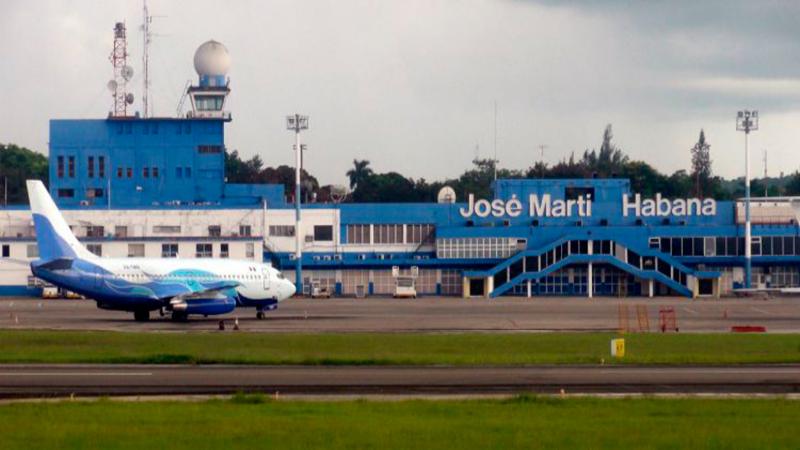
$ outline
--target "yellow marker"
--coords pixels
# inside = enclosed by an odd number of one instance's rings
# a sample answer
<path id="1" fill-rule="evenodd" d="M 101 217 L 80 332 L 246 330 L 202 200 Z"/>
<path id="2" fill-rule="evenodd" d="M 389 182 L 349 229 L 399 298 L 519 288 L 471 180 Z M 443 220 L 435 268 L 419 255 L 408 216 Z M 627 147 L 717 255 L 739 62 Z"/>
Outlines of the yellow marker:
<path id="1" fill-rule="evenodd" d="M 624 357 L 625 353 L 625 340 L 621 338 L 611 339 L 611 356 L 613 357 L 620 358 Z"/>

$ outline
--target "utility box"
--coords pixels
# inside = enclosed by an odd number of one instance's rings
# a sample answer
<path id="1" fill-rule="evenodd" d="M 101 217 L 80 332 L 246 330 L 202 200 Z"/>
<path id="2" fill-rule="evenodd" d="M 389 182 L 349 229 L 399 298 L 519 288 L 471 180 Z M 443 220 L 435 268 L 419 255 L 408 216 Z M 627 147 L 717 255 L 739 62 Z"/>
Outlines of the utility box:
<path id="1" fill-rule="evenodd" d="M 624 357 L 625 353 L 625 340 L 621 338 L 611 339 L 611 356 L 616 358 L 620 358 Z"/>

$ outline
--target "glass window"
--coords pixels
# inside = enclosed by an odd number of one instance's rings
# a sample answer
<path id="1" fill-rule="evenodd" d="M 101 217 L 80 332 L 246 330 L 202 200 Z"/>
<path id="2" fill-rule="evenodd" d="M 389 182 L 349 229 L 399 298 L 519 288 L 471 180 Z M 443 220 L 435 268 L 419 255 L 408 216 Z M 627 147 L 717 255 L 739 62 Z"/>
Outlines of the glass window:
<path id="1" fill-rule="evenodd" d="M 1 249 L 2 251 L 1 255 L 2 255 L 3 258 L 9 258 L 10 256 L 10 245 L 8 244 L 3 244 Z"/>
<path id="2" fill-rule="evenodd" d="M 220 253 L 219 257 L 222 258 L 228 258 L 229 256 L 229 244 L 227 243 L 221 243 L 220 246 Z"/>
<path id="3" fill-rule="evenodd" d="M 726 248 L 726 238 L 722 237 L 716 237 L 715 240 L 715 254 L 718 256 L 723 256 L 727 255 Z"/>
<path id="4" fill-rule="evenodd" d="M 220 237 L 221 235 L 221 226 L 219 225 L 209 225 L 208 228 L 208 235 L 211 237 Z"/>
<path id="5" fill-rule="evenodd" d="M 212 243 L 197 243 L 196 246 L 196 258 L 209 258 L 213 257 Z"/>
<path id="6" fill-rule="evenodd" d="M 314 241 L 333 241 L 333 227 L 330 225 L 314 225 Z"/>
<path id="7" fill-rule="evenodd" d="M 182 178 L 183 174 L 183 168 L 181 167 L 176 167 L 175 171 L 176 177 L 177 178 Z"/>
<path id="8" fill-rule="evenodd" d="M 729 256 L 736 256 L 738 255 L 737 244 L 737 238 L 733 237 L 727 237 L 726 239 L 725 237 L 726 243 L 726 255 Z"/>
<path id="9" fill-rule="evenodd" d="M 86 227 L 86 236 L 89 237 L 103 237 L 104 235 L 104 226 L 92 225 L 90 225 Z"/>
<path id="10" fill-rule="evenodd" d="M 99 156 L 98 159 L 98 168 L 99 178 L 105 178 L 105 157 L 103 156 Z"/>
<path id="11" fill-rule="evenodd" d="M 88 251 L 98 256 L 102 256 L 102 244 L 87 244 L 86 247 Z"/>
<path id="12" fill-rule="evenodd" d="M 132 243 L 128 245 L 128 257 L 145 257 L 145 244 L 141 243 Z"/>
<path id="13" fill-rule="evenodd" d="M 117 238 L 126 238 L 128 235 L 128 227 L 126 226 L 122 226 L 118 225 L 116 226 L 115 227 L 114 236 Z"/>
<path id="14" fill-rule="evenodd" d="M 39 256 L 39 249 L 37 244 L 28 244 L 26 248 L 26 256 L 29 258 L 38 258 Z"/>
<path id="15" fill-rule="evenodd" d="M 762 255 L 773 255 L 773 252 L 772 237 L 766 236 L 761 238 L 762 244 Z"/>
<path id="16" fill-rule="evenodd" d="M 295 229 L 294 225 L 269 225 L 269 232 L 270 236 L 277 237 L 291 237 L 295 236 Z"/>
<path id="17" fill-rule="evenodd" d="M 74 178 L 75 176 L 75 157 L 73 156 L 69 156 L 68 159 L 68 174 L 70 178 Z"/>
<path id="18" fill-rule="evenodd" d="M 166 243 L 162 245 L 162 250 L 161 254 L 162 258 L 174 258 L 178 256 L 178 243 Z"/>
<path id="19" fill-rule="evenodd" d="M 242 236 L 251 236 L 252 234 L 252 230 L 251 225 L 241 225 L 240 223 L 239 228 L 239 235 Z"/>
<path id="20" fill-rule="evenodd" d="M 64 176 L 64 157 L 62 156 L 58 156 L 57 159 L 57 177 L 59 178 L 63 178 Z"/>
<path id="21" fill-rule="evenodd" d="M 255 256 L 255 248 L 254 243 L 246 243 L 245 249 L 246 251 L 246 258 L 254 258 Z"/>
<path id="22" fill-rule="evenodd" d="M 191 167 L 185 167 L 184 169 L 184 173 L 186 178 L 191 178 L 192 174 L 192 172 Z"/>

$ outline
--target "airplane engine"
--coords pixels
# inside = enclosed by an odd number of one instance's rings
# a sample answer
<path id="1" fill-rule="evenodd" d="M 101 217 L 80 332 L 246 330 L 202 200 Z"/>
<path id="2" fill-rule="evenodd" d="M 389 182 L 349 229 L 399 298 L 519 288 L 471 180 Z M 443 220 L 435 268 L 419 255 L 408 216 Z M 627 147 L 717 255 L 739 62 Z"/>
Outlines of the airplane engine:
<path id="1" fill-rule="evenodd" d="M 215 315 L 228 313 L 234 310 L 236 303 L 235 297 L 223 297 L 221 298 L 207 298 L 209 299 L 198 298 L 174 300 L 170 303 L 170 309 L 175 312 L 187 315 L 191 314 L 200 315 Z"/>

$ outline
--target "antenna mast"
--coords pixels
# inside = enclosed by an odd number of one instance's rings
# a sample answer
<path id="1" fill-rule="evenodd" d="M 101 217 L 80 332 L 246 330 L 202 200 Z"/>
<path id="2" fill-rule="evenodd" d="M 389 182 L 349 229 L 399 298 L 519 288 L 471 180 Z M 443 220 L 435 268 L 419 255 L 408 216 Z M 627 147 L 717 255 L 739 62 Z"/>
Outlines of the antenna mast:
<path id="1" fill-rule="evenodd" d="M 763 158 L 764 168 L 764 181 L 765 197 L 768 197 L 768 181 L 767 160 L 767 150 L 765 147 L 764 152 Z"/>
<path id="2" fill-rule="evenodd" d="M 143 23 L 142 27 L 143 37 L 143 117 L 146 118 L 150 116 L 149 99 L 149 89 L 150 85 L 149 72 L 149 48 L 152 38 L 152 34 L 150 30 L 150 26 L 153 17 L 149 14 L 149 10 L 147 4 L 147 0 L 143 0 Z"/>
<path id="3" fill-rule="evenodd" d="M 109 81 L 107 87 L 111 92 L 113 100 L 113 110 L 110 115 L 113 117 L 123 117 L 127 116 L 127 105 L 133 101 L 133 95 L 126 92 L 127 83 L 133 75 L 133 69 L 127 65 L 127 50 L 126 27 L 124 22 L 116 22 L 114 29 L 114 38 L 113 49 L 109 59 L 113 67 L 114 78 Z"/>

